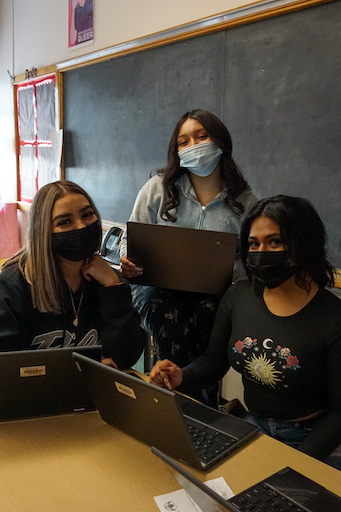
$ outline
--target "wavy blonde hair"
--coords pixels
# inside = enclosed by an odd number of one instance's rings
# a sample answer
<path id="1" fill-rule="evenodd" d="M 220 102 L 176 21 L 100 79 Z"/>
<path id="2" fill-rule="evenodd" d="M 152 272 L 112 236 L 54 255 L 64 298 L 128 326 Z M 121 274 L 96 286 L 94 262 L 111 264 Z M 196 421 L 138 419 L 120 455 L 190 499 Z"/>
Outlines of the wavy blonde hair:
<path id="1" fill-rule="evenodd" d="M 26 245 L 17 253 L 5 262 L 2 268 L 6 268 L 14 263 L 18 263 L 19 268 L 25 279 L 31 286 L 32 305 L 41 312 L 59 313 L 63 311 L 61 296 L 61 290 L 63 278 L 53 251 L 51 243 L 51 232 L 52 211 L 56 201 L 69 194 L 82 194 L 87 198 L 99 222 L 101 222 L 100 215 L 91 198 L 78 184 L 65 180 L 61 180 L 43 186 L 35 195 L 30 211 Z"/>

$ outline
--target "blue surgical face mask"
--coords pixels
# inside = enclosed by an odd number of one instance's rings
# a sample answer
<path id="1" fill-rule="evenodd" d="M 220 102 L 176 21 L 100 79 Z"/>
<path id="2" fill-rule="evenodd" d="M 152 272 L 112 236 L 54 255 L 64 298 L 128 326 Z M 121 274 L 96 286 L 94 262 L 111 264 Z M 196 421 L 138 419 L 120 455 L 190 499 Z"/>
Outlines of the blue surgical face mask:
<path id="1" fill-rule="evenodd" d="M 213 141 L 208 141 L 197 144 L 178 152 L 178 155 L 180 159 L 180 166 L 201 177 L 206 177 L 210 175 L 216 167 L 223 152 Z"/>

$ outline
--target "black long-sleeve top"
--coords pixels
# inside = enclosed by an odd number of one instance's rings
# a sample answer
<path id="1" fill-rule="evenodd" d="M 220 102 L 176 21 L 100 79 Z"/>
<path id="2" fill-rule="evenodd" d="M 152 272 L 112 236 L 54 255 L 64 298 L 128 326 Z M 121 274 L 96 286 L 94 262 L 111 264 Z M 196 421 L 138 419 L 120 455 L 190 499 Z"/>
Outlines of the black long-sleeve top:
<path id="1" fill-rule="evenodd" d="M 302 444 L 300 449 L 311 456 L 322 459 L 329 455 L 341 442 L 341 301 L 327 290 L 321 289 L 305 307 L 297 313 L 288 317 L 280 317 L 273 314 L 268 310 L 262 297 L 255 294 L 254 290 L 247 281 L 241 281 L 227 290 L 220 304 L 209 344 L 204 354 L 183 369 L 184 386 L 190 386 L 198 383 L 206 385 L 223 377 L 230 366 L 241 373 L 244 387 L 245 403 L 251 412 L 268 418 L 291 420 L 304 417 L 321 410 L 326 410 L 317 425 Z"/>
<path id="2" fill-rule="evenodd" d="M 77 311 L 82 292 L 83 296 L 78 316 L 78 327 L 73 325 L 75 314 L 72 303 L 69 288 L 65 285 L 62 294 L 62 299 L 64 310 L 64 314 L 42 313 L 33 307 L 30 287 L 15 263 L 0 273 L 0 351 L 36 349 L 82 345 L 95 345 L 99 344 L 103 346 L 103 356 L 112 358 L 120 368 L 127 368 L 135 364 L 143 351 L 146 340 L 146 334 L 140 326 L 139 318 L 132 306 L 130 290 L 129 286 L 124 283 L 110 287 L 105 287 L 93 280 L 85 281 L 83 290 L 79 290 L 72 298 Z"/>

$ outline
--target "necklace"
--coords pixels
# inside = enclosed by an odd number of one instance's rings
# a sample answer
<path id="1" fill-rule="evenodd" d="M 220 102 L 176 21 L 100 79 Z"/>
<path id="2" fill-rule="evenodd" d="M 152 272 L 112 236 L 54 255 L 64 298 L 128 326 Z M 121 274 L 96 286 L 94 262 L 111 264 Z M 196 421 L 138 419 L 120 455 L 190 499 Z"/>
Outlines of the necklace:
<path id="1" fill-rule="evenodd" d="M 79 322 L 78 317 L 80 310 L 83 298 L 84 292 L 84 283 L 83 285 L 81 295 L 78 306 L 77 311 L 75 305 L 72 291 L 69 286 L 69 290 L 71 301 L 72 306 L 75 317 L 73 321 L 73 325 L 76 327 L 78 327 Z"/>

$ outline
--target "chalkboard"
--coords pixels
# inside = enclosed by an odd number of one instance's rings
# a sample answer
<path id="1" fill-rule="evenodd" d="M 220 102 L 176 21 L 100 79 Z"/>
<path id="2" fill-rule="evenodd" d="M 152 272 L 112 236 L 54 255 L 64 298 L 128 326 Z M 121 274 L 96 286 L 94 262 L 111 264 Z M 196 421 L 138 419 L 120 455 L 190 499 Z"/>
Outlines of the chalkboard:
<path id="1" fill-rule="evenodd" d="M 329 258 L 335 266 L 341 266 L 341 3 L 337 1 L 201 36 L 80 68 L 64 72 L 63 88 L 65 144 L 65 177 L 83 186 L 92 196 L 104 220 L 127 222 L 137 193 L 153 172 L 165 165 L 169 138 L 176 121 L 185 112 L 199 107 L 210 110 L 220 117 L 230 131 L 234 144 L 233 155 L 258 198 L 281 193 L 309 198 L 323 219 L 329 238 Z"/>

